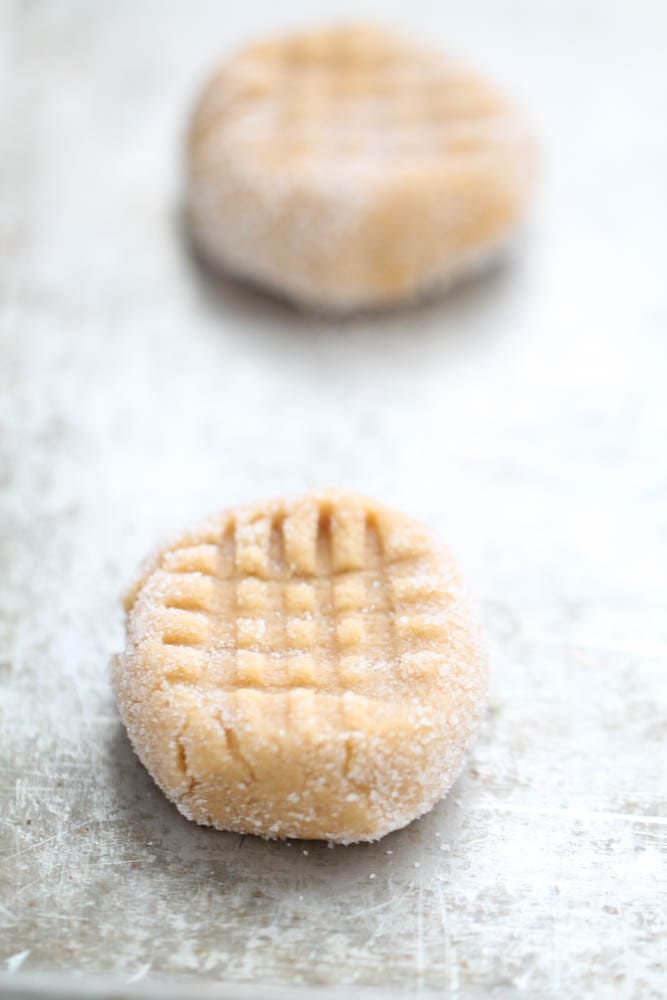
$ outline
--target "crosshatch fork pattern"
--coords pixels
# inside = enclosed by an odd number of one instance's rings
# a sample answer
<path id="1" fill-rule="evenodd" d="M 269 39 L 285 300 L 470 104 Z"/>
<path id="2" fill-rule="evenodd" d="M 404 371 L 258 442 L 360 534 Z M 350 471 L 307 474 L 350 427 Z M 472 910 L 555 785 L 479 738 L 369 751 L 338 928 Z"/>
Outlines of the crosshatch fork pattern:
<path id="1" fill-rule="evenodd" d="M 358 507 L 326 509 L 310 504 L 284 512 L 230 516 L 202 537 L 200 543 L 181 546 L 162 554 L 156 574 L 162 598 L 154 611 L 166 661 L 171 665 L 167 678 L 205 688 L 275 690 L 304 687 L 331 694 L 385 692 L 430 677 L 442 661 L 447 590 L 421 540 L 397 538 L 376 515 Z"/>
<path id="2" fill-rule="evenodd" d="M 508 112 L 504 101 L 493 89 L 470 72 L 423 49 L 415 50 L 400 43 L 389 33 L 356 27 L 301 35 L 254 46 L 242 54 L 228 79 L 229 97 L 196 136 L 204 139 L 212 125 L 224 117 L 228 125 L 249 141 L 267 148 L 276 145 L 276 155 L 285 160 L 341 154 L 368 157 L 410 157 L 432 153 L 457 154 L 477 152 L 497 141 L 498 118 Z"/>

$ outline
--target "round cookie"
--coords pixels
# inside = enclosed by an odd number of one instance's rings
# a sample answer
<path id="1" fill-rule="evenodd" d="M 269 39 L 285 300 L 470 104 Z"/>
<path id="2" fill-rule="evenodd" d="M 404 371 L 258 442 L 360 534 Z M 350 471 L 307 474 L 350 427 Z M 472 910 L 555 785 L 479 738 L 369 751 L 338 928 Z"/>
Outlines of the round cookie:
<path id="1" fill-rule="evenodd" d="M 127 600 L 127 646 L 113 665 L 113 683 L 119 709 L 135 751 L 164 792 L 187 818 L 222 829 L 265 836 L 322 839 L 344 843 L 377 839 L 429 810 L 449 789 L 462 767 L 464 752 L 484 712 L 486 660 L 456 565 L 423 526 L 366 498 L 330 490 L 291 501 L 277 500 L 226 511 L 163 548 L 150 560 Z"/>
<path id="2" fill-rule="evenodd" d="M 203 92 L 192 118 L 187 155 L 187 206 L 190 229 L 196 245 L 213 264 L 316 307 L 342 311 L 395 303 L 476 269 L 502 246 L 523 215 L 533 188 L 534 143 L 521 117 L 495 88 L 449 57 L 390 31 L 359 25 L 293 34 L 249 45 L 222 65 Z"/>

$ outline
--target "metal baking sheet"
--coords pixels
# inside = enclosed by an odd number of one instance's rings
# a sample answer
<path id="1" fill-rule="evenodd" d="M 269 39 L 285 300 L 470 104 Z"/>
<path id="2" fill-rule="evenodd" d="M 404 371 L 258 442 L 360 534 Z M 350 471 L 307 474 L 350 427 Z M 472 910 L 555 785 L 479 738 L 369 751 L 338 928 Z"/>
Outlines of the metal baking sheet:
<path id="1" fill-rule="evenodd" d="M 4 995 L 84 995 L 290 996 L 296 986 L 421 991 L 456 997 L 665 996 L 667 773 L 667 597 L 665 337 L 666 11 L 663 1 L 362 4 L 362 14 L 391 19 L 473 58 L 523 99 L 543 138 L 544 179 L 535 213 L 513 261 L 443 299 L 372 317 L 337 321 L 303 314 L 260 294 L 205 274 L 188 253 L 179 218 L 181 146 L 186 114 L 202 78 L 221 52 L 255 32 L 359 10 L 350 4 L 170 2 L 5 2 L 0 9 L 2 340 L 1 344 L 0 965 Z M 375 845 L 329 849 L 326 844 L 270 843 L 196 828 L 166 802 L 133 756 L 114 709 L 106 670 L 123 637 L 119 595 L 144 553 L 158 540 L 204 514 L 239 501 L 331 483 L 359 489 L 426 519 L 457 552 L 482 603 L 492 656 L 492 698 L 488 718 L 461 781 L 431 815 Z"/>

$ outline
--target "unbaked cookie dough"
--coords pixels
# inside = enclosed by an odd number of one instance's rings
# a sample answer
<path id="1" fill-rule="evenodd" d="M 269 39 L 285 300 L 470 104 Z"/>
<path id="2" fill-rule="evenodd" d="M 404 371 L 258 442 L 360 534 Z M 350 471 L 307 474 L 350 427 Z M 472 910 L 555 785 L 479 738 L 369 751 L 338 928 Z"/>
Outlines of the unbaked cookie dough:
<path id="1" fill-rule="evenodd" d="M 363 24 L 274 37 L 251 44 L 223 63 L 204 90 L 193 115 L 187 149 L 187 212 L 192 236 L 200 251 L 215 265 L 316 307 L 342 311 L 393 304 L 478 268 L 504 244 L 524 214 L 532 192 L 535 161 L 534 142 L 521 116 L 493 86 L 448 56 L 391 31 Z"/>
<path id="2" fill-rule="evenodd" d="M 164 792 L 187 818 L 221 829 L 272 837 L 314 838 L 344 843 L 374 840 L 424 814 L 448 791 L 461 769 L 465 750 L 483 714 L 486 679 L 485 655 L 456 565 L 421 524 L 361 496 L 328 490 L 288 501 L 282 499 L 226 511 L 178 538 L 151 558 L 127 599 L 127 646 L 113 665 L 113 683 L 119 708 L 135 751 Z"/>

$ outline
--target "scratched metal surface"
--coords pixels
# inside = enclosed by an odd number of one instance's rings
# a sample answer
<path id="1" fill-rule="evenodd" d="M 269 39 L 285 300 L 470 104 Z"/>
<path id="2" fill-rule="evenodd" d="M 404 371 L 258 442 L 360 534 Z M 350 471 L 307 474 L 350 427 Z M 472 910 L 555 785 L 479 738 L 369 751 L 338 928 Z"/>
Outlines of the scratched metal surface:
<path id="1" fill-rule="evenodd" d="M 1 506 L 0 962 L 7 997 L 52 973 L 107 976 L 136 995 L 166 982 L 194 997 L 210 983 L 275 984 L 332 984 L 435 991 L 451 997 L 664 996 L 667 864 L 667 639 L 665 175 L 666 9 L 663 3 L 470 2 L 446 5 L 364 4 L 367 14 L 387 14 L 470 55 L 521 95 L 541 130 L 546 168 L 541 197 L 517 260 L 444 300 L 379 317 L 338 322 L 306 316 L 231 283 L 212 281 L 191 259 L 178 227 L 179 157 L 184 118 L 202 74 L 230 44 L 262 28 L 313 18 L 309 3 L 222 5 L 212 2 L 52 3 L 5 2 L 0 11 L 2 93 L 0 279 L 2 283 Z M 488 720 L 455 792 L 430 815 L 376 845 L 342 848 L 243 839 L 194 827 L 163 799 L 132 755 L 113 708 L 106 665 L 123 640 L 118 596 L 144 552 L 163 536 L 223 504 L 335 482 L 358 488 L 423 517 L 457 550 L 481 600 L 492 653 L 492 698 Z M 353 8 L 322 2 L 321 15 Z"/>

